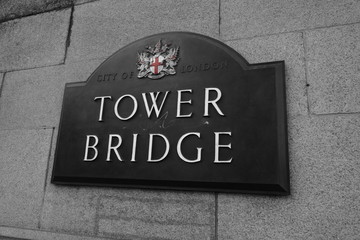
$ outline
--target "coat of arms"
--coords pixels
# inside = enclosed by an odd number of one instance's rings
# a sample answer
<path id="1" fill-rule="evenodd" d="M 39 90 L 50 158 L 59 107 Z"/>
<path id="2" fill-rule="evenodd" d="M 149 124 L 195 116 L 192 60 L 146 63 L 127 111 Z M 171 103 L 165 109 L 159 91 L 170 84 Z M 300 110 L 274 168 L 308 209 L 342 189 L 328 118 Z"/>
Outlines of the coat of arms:
<path id="1" fill-rule="evenodd" d="M 179 60 L 178 56 L 179 52 L 179 47 L 175 48 L 170 48 L 170 44 L 161 42 L 163 40 L 159 40 L 154 47 L 148 46 L 144 52 L 138 53 L 138 57 L 137 68 L 139 70 L 138 77 L 139 78 L 147 77 L 151 79 L 159 79 L 167 75 L 172 75 L 176 74 L 175 67 Z"/>

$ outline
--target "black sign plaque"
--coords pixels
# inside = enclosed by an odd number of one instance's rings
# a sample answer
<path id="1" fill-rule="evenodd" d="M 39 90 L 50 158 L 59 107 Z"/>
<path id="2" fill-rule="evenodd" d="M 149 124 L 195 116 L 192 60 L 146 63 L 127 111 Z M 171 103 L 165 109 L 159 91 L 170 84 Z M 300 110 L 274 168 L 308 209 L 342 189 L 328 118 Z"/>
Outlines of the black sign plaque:
<path id="1" fill-rule="evenodd" d="M 118 51 L 101 64 L 85 82 L 67 83 L 65 89 L 52 177 L 52 183 L 60 184 L 91 185 L 167 189 L 255 193 L 289 195 L 289 181 L 284 68 L 284 61 L 258 64 L 250 64 L 238 53 L 226 45 L 214 39 L 197 34 L 184 32 L 170 32 L 150 36 L 134 42 Z"/>

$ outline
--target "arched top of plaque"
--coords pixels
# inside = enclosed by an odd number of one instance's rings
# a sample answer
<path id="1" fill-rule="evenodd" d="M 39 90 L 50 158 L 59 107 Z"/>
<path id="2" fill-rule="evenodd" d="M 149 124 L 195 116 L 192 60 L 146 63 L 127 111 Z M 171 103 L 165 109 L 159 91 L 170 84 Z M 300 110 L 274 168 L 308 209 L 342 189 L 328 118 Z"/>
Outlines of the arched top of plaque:
<path id="1" fill-rule="evenodd" d="M 187 32 L 166 32 L 148 36 L 133 42 L 122 48 L 116 52 L 103 62 L 91 75 L 86 82 L 71 83 L 67 86 L 83 86 L 89 83 L 94 84 L 107 82 L 109 84 L 116 80 L 170 80 L 175 81 L 180 78 L 183 78 L 185 73 L 189 77 L 196 77 L 196 75 L 200 75 L 204 76 L 208 74 L 212 76 L 225 71 L 234 75 L 241 75 L 241 71 L 262 68 L 275 68 L 279 70 L 279 75 L 283 70 L 283 61 L 257 64 L 249 64 L 244 57 L 227 45 L 213 38 L 195 33 Z"/>

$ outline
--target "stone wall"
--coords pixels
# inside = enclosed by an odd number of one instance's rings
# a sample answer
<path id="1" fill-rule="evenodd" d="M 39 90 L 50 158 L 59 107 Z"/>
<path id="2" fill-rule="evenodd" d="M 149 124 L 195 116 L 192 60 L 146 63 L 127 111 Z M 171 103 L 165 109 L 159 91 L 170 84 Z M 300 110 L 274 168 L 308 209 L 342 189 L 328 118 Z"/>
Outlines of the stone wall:
<path id="1" fill-rule="evenodd" d="M 181 239 L 360 239 L 360 21 L 360 2 L 356 0 L 319 0 L 315 1 L 257 0 L 134 0 L 128 1 L 44 0 L 28 1 L 0 0 L 0 84 L 1 88 L 0 107 L 0 239 Z M 291 186 L 291 195 L 286 197 L 238 194 L 228 194 L 170 191 L 159 191 L 113 188 L 59 186 L 50 183 L 64 84 L 68 82 L 85 81 L 101 62 L 117 50 L 135 40 L 154 33 L 178 30 L 200 33 L 221 40 L 239 52 L 251 63 L 285 60 L 286 70 Z"/>

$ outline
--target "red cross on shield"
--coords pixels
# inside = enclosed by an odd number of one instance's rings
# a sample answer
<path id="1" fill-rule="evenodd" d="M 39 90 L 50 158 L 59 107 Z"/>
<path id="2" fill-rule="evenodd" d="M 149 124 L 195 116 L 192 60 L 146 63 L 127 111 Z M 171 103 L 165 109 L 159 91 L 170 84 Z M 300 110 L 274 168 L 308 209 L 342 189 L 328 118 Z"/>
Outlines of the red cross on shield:
<path id="1" fill-rule="evenodd" d="M 160 73 L 162 70 L 164 66 L 163 67 L 163 63 L 164 57 L 160 55 L 161 56 L 153 56 L 150 60 L 151 64 L 150 65 L 150 69 L 152 73 L 156 75 Z"/>

